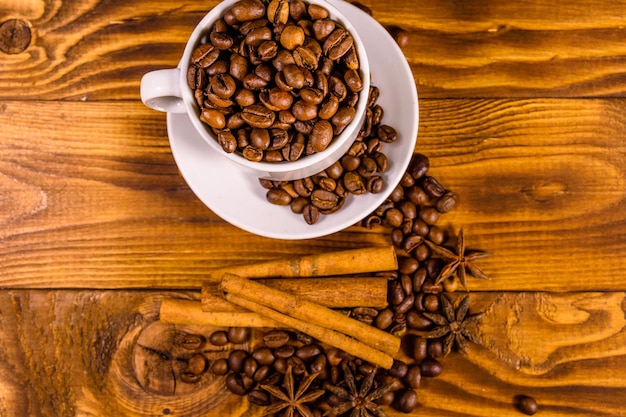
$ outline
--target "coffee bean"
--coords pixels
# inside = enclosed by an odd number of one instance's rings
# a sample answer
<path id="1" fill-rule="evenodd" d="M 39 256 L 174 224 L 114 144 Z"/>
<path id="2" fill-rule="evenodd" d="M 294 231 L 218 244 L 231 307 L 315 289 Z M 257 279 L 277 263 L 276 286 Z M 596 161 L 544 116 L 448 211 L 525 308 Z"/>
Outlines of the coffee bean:
<path id="1" fill-rule="evenodd" d="M 261 1 L 257 0 L 240 0 L 234 4 L 231 9 L 233 15 L 237 21 L 242 22 L 249 21 L 262 18 L 265 14 L 265 6 Z"/>
<path id="2" fill-rule="evenodd" d="M 254 375 L 259 366 L 258 362 L 252 357 L 248 357 L 245 361 L 244 363 L 243 370 L 244 373 L 252 379 Z"/>
<path id="3" fill-rule="evenodd" d="M 427 352 L 428 344 L 427 339 L 421 337 L 416 335 L 412 335 L 409 339 L 410 349 L 411 349 L 410 353 L 412 358 L 419 362 L 425 360 L 428 354 Z"/>
<path id="4" fill-rule="evenodd" d="M 217 60 L 219 56 L 220 51 L 211 44 L 202 44 L 197 47 L 193 52 L 191 58 L 192 62 L 199 67 L 206 68 L 213 64 Z"/>
<path id="5" fill-rule="evenodd" d="M 209 342 L 214 345 L 217 346 L 222 346 L 226 345 L 229 341 L 228 339 L 228 335 L 226 331 L 217 331 L 212 333 L 209 337 Z"/>
<path id="6" fill-rule="evenodd" d="M 317 116 L 318 110 L 316 105 L 307 102 L 303 100 L 298 100 L 293 104 L 292 111 L 293 115 L 300 121 L 309 121 L 315 119 Z"/>
<path id="7" fill-rule="evenodd" d="M 205 356 L 201 354 L 195 354 L 189 359 L 187 367 L 187 371 L 194 375 L 201 375 L 206 371 L 208 366 L 208 362 Z"/>
<path id="8" fill-rule="evenodd" d="M 331 119 L 331 121 L 334 127 L 334 134 L 338 135 L 350 124 L 356 115 L 356 111 L 354 107 L 341 107 L 335 114 Z"/>
<path id="9" fill-rule="evenodd" d="M 229 371 L 228 359 L 221 358 L 216 360 L 211 364 L 210 370 L 213 374 L 218 375 L 226 375 Z"/>
<path id="10" fill-rule="evenodd" d="M 443 344 L 441 340 L 435 339 L 431 339 L 428 343 L 428 349 L 427 347 L 428 355 L 432 358 L 438 358 L 443 356 Z"/>
<path id="11" fill-rule="evenodd" d="M 389 25 L 385 27 L 386 29 L 394 39 L 400 48 L 404 49 L 408 46 L 410 37 L 408 31 L 399 27 L 395 25 Z"/>
<path id="12" fill-rule="evenodd" d="M 441 363 L 437 360 L 433 358 L 429 358 L 427 357 L 421 362 L 419 366 L 421 371 L 421 375 L 425 377 L 436 377 L 440 375 L 443 370 Z"/>
<path id="13" fill-rule="evenodd" d="M 425 175 L 428 170 L 430 166 L 429 159 L 425 155 L 421 154 L 414 154 L 410 162 L 407 172 L 416 180 L 421 178 Z"/>
<path id="14" fill-rule="evenodd" d="M 441 213 L 446 213 L 450 211 L 455 207 L 456 203 L 456 195 L 450 192 L 445 192 L 442 196 L 435 201 L 435 208 Z"/>
<path id="15" fill-rule="evenodd" d="M 267 347 L 272 348 L 279 348 L 283 346 L 290 341 L 290 337 L 289 333 L 283 330 L 272 330 L 264 333 L 263 336 L 263 342 Z"/>
<path id="16" fill-rule="evenodd" d="M 310 225 L 317 223 L 319 219 L 320 214 L 318 209 L 314 206 L 312 204 L 308 204 L 304 209 L 303 212 L 303 216 L 306 223 Z"/>
<path id="17" fill-rule="evenodd" d="M 231 343 L 238 344 L 243 343 L 249 339 L 250 333 L 250 329 L 246 327 L 230 327 L 228 330 L 228 339 Z"/>
<path id="18" fill-rule="evenodd" d="M 216 31 L 210 32 L 209 38 L 212 45 L 216 48 L 220 50 L 227 50 L 232 46 L 234 41 L 232 37 L 226 33 Z"/>
<path id="19" fill-rule="evenodd" d="M 284 190 L 280 188 L 273 188 L 267 191 L 266 196 L 267 201 L 273 204 L 278 205 L 285 206 L 290 204 L 293 198 Z"/>
<path id="20" fill-rule="evenodd" d="M 379 139 L 384 142 L 387 143 L 392 143 L 396 141 L 397 139 L 397 134 L 396 130 L 392 127 L 387 125 L 382 125 L 378 127 L 378 129 L 377 134 Z"/>
<path id="21" fill-rule="evenodd" d="M 248 393 L 248 399 L 250 403 L 260 406 L 267 406 L 271 403 L 269 394 L 265 391 L 260 389 L 254 389 Z"/>
<path id="22" fill-rule="evenodd" d="M 380 329 L 385 329 L 389 327 L 392 323 L 393 319 L 393 312 L 392 310 L 387 308 L 379 312 L 374 322 L 376 327 Z"/>
<path id="23" fill-rule="evenodd" d="M 271 0 L 267 8 L 267 19 L 275 25 L 282 24 L 287 24 L 289 17 L 289 4 L 288 0 Z"/>
<path id="24" fill-rule="evenodd" d="M 328 37 L 324 43 L 323 48 L 323 52 L 326 56 L 332 60 L 337 60 L 343 56 L 352 47 L 353 43 L 353 39 L 349 32 L 342 28 L 336 28 Z"/>
<path id="25" fill-rule="evenodd" d="M 345 189 L 349 192 L 356 195 L 364 194 L 368 190 L 362 176 L 352 170 L 351 172 L 347 172 L 344 176 L 344 181 L 343 181 Z"/>
<path id="26" fill-rule="evenodd" d="M 272 372 L 272 368 L 268 365 L 263 365 L 258 367 L 254 373 L 253 378 L 256 382 L 259 382 L 263 381 L 268 378 L 268 377 Z"/>
<path id="27" fill-rule="evenodd" d="M 304 30 L 300 27 L 295 25 L 287 25 L 283 30 L 280 36 L 280 44 L 288 50 L 292 51 L 298 47 L 304 44 L 305 36 Z"/>
<path id="28" fill-rule="evenodd" d="M 418 406 L 417 394 L 414 390 L 410 389 L 406 389 L 398 392 L 395 396 L 394 407 L 398 410 L 404 413 L 410 413 Z"/>
<path id="29" fill-rule="evenodd" d="M 311 204 L 320 210 L 329 210 L 335 207 L 339 204 L 340 200 L 336 194 L 332 192 L 320 189 L 316 189 L 311 195 Z"/>
<path id="30" fill-rule="evenodd" d="M 243 370 L 244 363 L 248 356 L 248 352 L 244 350 L 239 349 L 235 349 L 230 352 L 228 359 L 228 366 L 231 371 L 239 373 Z"/>
<path id="31" fill-rule="evenodd" d="M 537 402 L 533 397 L 526 395 L 518 395 L 514 397 L 514 404 L 517 409 L 521 412 L 527 415 L 534 415 L 538 410 L 538 406 Z"/>
<path id="32" fill-rule="evenodd" d="M 419 218 L 427 224 L 429 225 L 433 225 L 438 221 L 439 215 L 438 211 L 435 208 L 431 207 L 423 207 L 419 212 Z"/>
<path id="33" fill-rule="evenodd" d="M 225 383 L 227 389 L 234 394 L 241 396 L 245 395 L 248 391 L 245 386 L 241 375 L 237 373 L 230 373 L 226 376 Z"/>
<path id="34" fill-rule="evenodd" d="M 356 92 L 360 92 L 363 88 L 363 82 L 359 73 L 355 70 L 349 70 L 344 73 L 344 78 L 346 85 L 351 91 Z"/>
<path id="35" fill-rule="evenodd" d="M 242 117 L 245 122 L 249 125 L 254 128 L 269 128 L 274 123 L 275 119 L 275 112 L 268 109 L 261 105 L 252 105 L 243 109 L 242 113 Z"/>
<path id="36" fill-rule="evenodd" d="M 295 355 L 299 358 L 305 362 L 308 362 L 312 360 L 317 356 L 323 353 L 322 347 L 317 344 L 307 344 L 296 349 Z"/>
<path id="37" fill-rule="evenodd" d="M 313 35 L 317 40 L 321 41 L 325 41 L 330 34 L 332 33 L 336 26 L 335 22 L 330 19 L 319 19 L 314 21 L 312 27 Z"/>
<path id="38" fill-rule="evenodd" d="M 333 138 L 333 128 L 331 124 L 326 120 L 319 120 L 314 126 L 310 138 L 313 148 L 317 152 L 321 152 L 326 149 L 329 145 Z M 295 105 L 294 110 L 295 112 Z"/>
<path id="39" fill-rule="evenodd" d="M 273 348 L 265 347 L 261 346 L 254 349 L 252 353 L 252 357 L 256 360 L 259 365 L 272 365 L 276 359 L 273 352 Z"/>
<path id="40" fill-rule="evenodd" d="M 207 124 L 212 127 L 216 129 L 224 129 L 226 125 L 226 119 L 223 113 L 217 110 L 213 109 L 204 109 L 201 114 L 200 119 Z"/>

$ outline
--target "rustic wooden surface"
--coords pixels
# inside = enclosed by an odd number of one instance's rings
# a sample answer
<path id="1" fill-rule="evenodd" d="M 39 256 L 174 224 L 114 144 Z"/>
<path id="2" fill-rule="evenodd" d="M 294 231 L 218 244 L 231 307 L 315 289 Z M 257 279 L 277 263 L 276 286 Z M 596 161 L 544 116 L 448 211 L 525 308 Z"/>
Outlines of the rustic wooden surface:
<path id="1" fill-rule="evenodd" d="M 236 396 L 209 396 L 205 393 L 225 390 L 216 380 L 163 397 L 146 392 L 131 372 L 137 339 L 154 331 L 174 332 L 186 329 L 158 327 L 158 304 L 163 297 L 195 298 L 200 294 L 182 289 L 197 286 L 205 269 L 230 264 L 388 243 L 387 232 L 353 227 L 325 238 L 288 242 L 254 236 L 222 221 L 197 199 L 180 176 L 169 149 L 164 115 L 144 107 L 138 99 L 140 77 L 147 71 L 176 65 L 191 28 L 217 1 L 2 0 L 0 22 L 19 18 L 30 26 L 33 38 L 24 53 L 0 53 L 0 386 L 0 416 L 145 416 L 258 415 Z M 626 88 L 626 2 L 601 0 L 551 1 L 401 1 L 363 0 L 382 24 L 399 24 L 411 34 L 406 52 L 420 95 L 420 129 L 417 150 L 431 157 L 433 175 L 459 195 L 459 206 L 442 220 L 445 228 L 465 227 L 469 247 L 489 251 L 493 256 L 479 262 L 492 280 L 470 280 L 472 310 L 487 312 L 479 327 L 483 346 L 473 346 L 469 354 L 447 356 L 441 377 L 423 380 L 415 415 L 452 416 L 516 416 L 511 399 L 522 392 L 536 397 L 544 416 L 626 416 Z"/>

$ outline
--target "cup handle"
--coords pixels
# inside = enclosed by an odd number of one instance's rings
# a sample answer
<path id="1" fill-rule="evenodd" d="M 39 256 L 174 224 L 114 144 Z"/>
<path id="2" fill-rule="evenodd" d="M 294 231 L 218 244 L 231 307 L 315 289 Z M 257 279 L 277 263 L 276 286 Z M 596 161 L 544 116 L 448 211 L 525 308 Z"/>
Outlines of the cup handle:
<path id="1" fill-rule="evenodd" d="M 184 113 L 186 112 L 180 88 L 180 68 L 167 69 L 157 70 L 147 73 L 142 77 L 140 85 L 140 94 L 142 102 L 147 106 L 155 110 L 174 113 Z"/>

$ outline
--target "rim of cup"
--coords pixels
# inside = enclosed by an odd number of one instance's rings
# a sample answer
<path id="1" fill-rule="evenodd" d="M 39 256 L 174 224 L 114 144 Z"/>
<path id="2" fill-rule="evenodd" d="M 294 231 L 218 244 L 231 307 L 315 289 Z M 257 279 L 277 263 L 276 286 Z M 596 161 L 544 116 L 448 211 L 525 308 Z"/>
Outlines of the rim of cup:
<path id="1" fill-rule="evenodd" d="M 183 54 L 178 66 L 180 70 L 180 82 L 183 101 L 188 114 L 196 116 L 190 118 L 196 129 L 207 143 L 215 150 L 230 160 L 253 171 L 261 177 L 285 175 L 284 179 L 296 179 L 312 175 L 323 170 L 338 160 L 349 148 L 356 139 L 363 122 L 366 111 L 370 86 L 370 67 L 364 44 L 358 33 L 347 17 L 340 11 L 326 0 L 301 0 L 307 4 L 316 4 L 327 9 L 331 18 L 342 25 L 352 36 L 359 60 L 359 70 L 363 83 L 363 89 L 358 93 L 359 97 L 355 107 L 355 117 L 344 129 L 340 134 L 336 136 L 325 150 L 304 156 L 295 161 L 284 161 L 276 162 L 260 161 L 256 162 L 248 160 L 239 152 L 228 153 L 223 150 L 208 126 L 199 119 L 199 107 L 196 102 L 193 90 L 188 86 L 186 78 L 193 51 L 200 42 L 208 42 L 208 36 L 215 22 L 220 18 L 236 3 L 241 0 L 223 0 L 211 9 L 197 25 L 188 40 Z M 315 172 L 308 172 L 312 166 L 319 167 Z M 296 177 L 290 178 L 289 173 L 296 173 Z M 333 157 L 331 161 L 327 159 Z"/>

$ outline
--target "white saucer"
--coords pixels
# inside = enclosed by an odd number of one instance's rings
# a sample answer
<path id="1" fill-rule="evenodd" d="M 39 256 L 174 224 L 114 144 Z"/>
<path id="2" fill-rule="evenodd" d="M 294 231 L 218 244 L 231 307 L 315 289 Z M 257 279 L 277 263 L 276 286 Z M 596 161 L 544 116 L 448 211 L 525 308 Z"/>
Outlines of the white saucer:
<path id="1" fill-rule="evenodd" d="M 314 238 L 331 234 L 356 224 L 373 211 L 384 201 L 399 182 L 409 163 L 414 151 L 418 128 L 418 97 L 412 73 L 402 51 L 384 28 L 366 13 L 345 1 L 328 0 L 349 18 L 364 42 L 370 61 L 372 84 L 380 89 L 379 103 L 384 109 L 383 123 L 394 127 L 398 133 L 398 140 L 392 144 L 384 144 L 383 151 L 390 162 L 390 169 L 384 174 L 385 189 L 379 194 L 350 195 L 342 208 L 333 214 L 320 216 L 320 220 L 314 225 L 307 224 L 302 216 L 292 213 L 289 207 L 273 205 L 266 201 L 266 190 L 260 186 L 258 178 L 241 173 L 236 166 L 210 148 L 195 130 L 187 114 L 167 113 L 167 126 L 172 152 L 181 173 L 192 190 L 205 205 L 224 220 L 244 230 L 265 237 L 290 240 Z"/>

